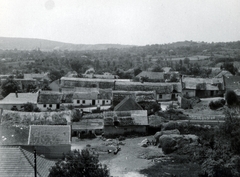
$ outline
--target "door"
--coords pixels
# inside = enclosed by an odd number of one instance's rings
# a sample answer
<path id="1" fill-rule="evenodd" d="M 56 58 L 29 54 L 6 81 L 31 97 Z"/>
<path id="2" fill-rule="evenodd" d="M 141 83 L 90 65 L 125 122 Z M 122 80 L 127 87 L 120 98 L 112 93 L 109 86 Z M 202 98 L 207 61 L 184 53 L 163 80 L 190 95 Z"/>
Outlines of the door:
<path id="1" fill-rule="evenodd" d="M 94 100 L 92 100 L 92 105 L 95 105 L 96 103 L 96 101 Z"/>

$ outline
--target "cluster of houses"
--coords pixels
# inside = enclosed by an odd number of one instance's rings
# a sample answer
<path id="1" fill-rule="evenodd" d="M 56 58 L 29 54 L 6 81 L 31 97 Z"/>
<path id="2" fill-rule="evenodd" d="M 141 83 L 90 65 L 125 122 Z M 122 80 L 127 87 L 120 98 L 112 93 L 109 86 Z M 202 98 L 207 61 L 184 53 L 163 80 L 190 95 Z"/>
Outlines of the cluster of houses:
<path id="1" fill-rule="evenodd" d="M 24 93 L 11 93 L 0 101 L 0 108 L 3 110 L 17 110 L 21 111 L 26 103 L 31 103 L 42 111 L 60 111 L 66 107 L 73 107 L 80 110 L 87 108 L 98 108 L 105 107 L 109 110 L 97 113 L 84 114 L 79 122 L 73 122 L 69 119 L 66 125 L 30 125 L 28 140 L 26 144 L 20 145 L 16 143 L 0 147 L 0 176 L 6 176 L 10 175 L 15 176 L 21 175 L 26 176 L 32 176 L 34 166 L 33 162 L 35 149 L 37 152 L 37 164 L 38 168 L 37 172 L 38 176 L 49 176 L 48 168 L 55 164 L 54 159 L 60 158 L 63 153 L 67 153 L 71 148 L 71 138 L 75 135 L 82 137 L 86 135 L 99 135 L 112 136 L 124 134 L 130 134 L 133 132 L 145 134 L 148 128 L 148 110 L 144 109 L 152 103 L 156 103 L 166 101 L 179 101 L 181 97 L 197 97 L 201 98 L 223 96 L 226 90 L 235 90 L 237 94 L 240 94 L 240 76 L 232 76 L 227 72 L 223 71 L 212 78 L 198 78 L 187 76 L 181 76 L 177 75 L 179 81 L 175 82 L 166 82 L 171 76 L 171 74 L 144 72 L 139 74 L 138 77 L 148 77 L 150 82 L 134 82 L 130 80 L 110 76 L 106 78 L 101 76 L 91 77 L 94 74 L 90 71 L 86 73 L 84 78 L 64 77 L 51 83 L 52 91 L 43 91 Z M 33 74 L 24 76 L 23 80 L 18 80 L 23 88 L 32 82 L 40 84 L 47 78 L 40 78 Z M 8 167 L 6 164 L 12 164 Z"/>

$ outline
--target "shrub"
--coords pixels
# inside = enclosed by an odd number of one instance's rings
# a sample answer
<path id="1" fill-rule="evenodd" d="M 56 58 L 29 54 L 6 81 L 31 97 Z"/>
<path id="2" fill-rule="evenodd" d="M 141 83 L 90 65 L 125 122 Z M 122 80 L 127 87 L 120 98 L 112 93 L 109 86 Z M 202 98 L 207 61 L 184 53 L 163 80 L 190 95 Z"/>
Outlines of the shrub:
<path id="1" fill-rule="evenodd" d="M 232 105 L 237 103 L 238 102 L 236 93 L 232 90 L 230 90 L 226 92 L 225 97 L 227 104 L 231 106 Z"/>
<path id="2" fill-rule="evenodd" d="M 88 150 L 84 150 L 80 151 L 75 150 L 73 151 L 72 151 L 68 154 L 64 156 L 62 160 L 60 160 L 50 169 L 50 173 L 49 177 L 60 177 L 58 176 L 65 177 L 71 176 L 74 177 L 102 177 L 109 177 L 109 171 L 106 165 L 103 165 L 99 163 L 98 156 L 91 154 Z"/>
<path id="3" fill-rule="evenodd" d="M 224 106 L 226 102 L 224 99 L 218 99 L 220 100 L 213 101 L 212 100 L 209 104 L 210 109 L 213 109 L 214 110 Z"/>

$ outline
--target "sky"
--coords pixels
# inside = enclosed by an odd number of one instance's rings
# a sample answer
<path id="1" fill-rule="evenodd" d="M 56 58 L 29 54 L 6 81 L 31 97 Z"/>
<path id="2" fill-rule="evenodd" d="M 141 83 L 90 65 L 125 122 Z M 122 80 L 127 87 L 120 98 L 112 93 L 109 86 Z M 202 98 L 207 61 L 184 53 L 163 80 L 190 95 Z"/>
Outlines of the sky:
<path id="1" fill-rule="evenodd" d="M 0 0 L 0 37 L 16 37 L 45 39 L 69 43 L 80 44 L 120 44 L 137 45 L 162 44 L 188 40 L 210 42 L 221 42 L 236 41 L 240 40 L 240 0 Z"/>

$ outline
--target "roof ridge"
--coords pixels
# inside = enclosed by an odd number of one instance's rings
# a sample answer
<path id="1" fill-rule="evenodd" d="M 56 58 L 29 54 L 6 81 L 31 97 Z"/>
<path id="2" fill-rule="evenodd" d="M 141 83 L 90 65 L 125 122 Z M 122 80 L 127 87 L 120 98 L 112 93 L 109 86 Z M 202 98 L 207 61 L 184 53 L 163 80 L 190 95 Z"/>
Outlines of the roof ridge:
<path id="1" fill-rule="evenodd" d="M 27 150 L 25 150 L 20 147 L 19 148 L 19 149 L 27 160 L 32 167 L 33 168 L 34 168 L 34 164 L 33 163 L 32 164 L 30 160 L 24 151 L 25 151 Z M 37 174 L 41 177 L 41 175 L 38 171 L 37 169 Z M 27 151 L 27 152 L 31 154 L 32 156 L 32 153 Z M 33 153 L 33 155 L 34 155 L 34 154 Z"/>
<path id="2" fill-rule="evenodd" d="M 120 108 L 130 97 L 128 96 L 126 96 L 120 103 L 115 106 L 114 110 L 116 110 Z"/>

